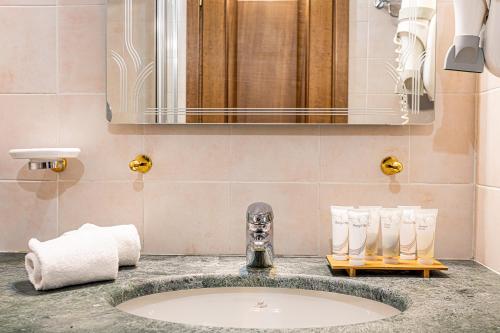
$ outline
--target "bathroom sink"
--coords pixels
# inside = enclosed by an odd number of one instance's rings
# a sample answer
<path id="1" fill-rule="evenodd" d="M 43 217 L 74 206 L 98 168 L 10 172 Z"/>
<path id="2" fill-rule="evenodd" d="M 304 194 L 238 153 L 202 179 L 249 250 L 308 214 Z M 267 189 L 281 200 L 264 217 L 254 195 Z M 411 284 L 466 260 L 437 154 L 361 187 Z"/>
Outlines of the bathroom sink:
<path id="1" fill-rule="evenodd" d="M 365 285 L 351 282 L 301 277 L 297 276 L 292 278 L 265 278 L 233 277 L 215 278 L 211 277 L 188 279 L 185 285 L 176 281 L 155 282 L 151 285 L 137 287 L 130 291 L 130 297 L 127 292 L 120 294 L 126 299 L 115 306 L 120 310 L 137 316 L 178 324 L 187 325 L 250 329 L 290 329 L 328 327 L 356 324 L 379 320 L 397 315 L 406 307 L 396 297 L 392 298 L 377 289 L 371 290 Z M 369 298 L 383 297 L 387 304 Z M 152 294 L 140 296 L 141 293 L 150 293 L 152 289 Z M 349 295 L 347 291 L 357 295 Z"/>
<path id="2" fill-rule="evenodd" d="M 347 325 L 378 320 L 396 315 L 401 312 L 389 305 L 358 297 L 321 291 L 275 288 L 233 288 L 229 287 L 186 290 L 168 292 L 139 297 L 118 305 L 119 310 L 143 317 L 160 320 L 193 325 L 223 327 L 264 329 L 291 328 L 308 328 Z"/>

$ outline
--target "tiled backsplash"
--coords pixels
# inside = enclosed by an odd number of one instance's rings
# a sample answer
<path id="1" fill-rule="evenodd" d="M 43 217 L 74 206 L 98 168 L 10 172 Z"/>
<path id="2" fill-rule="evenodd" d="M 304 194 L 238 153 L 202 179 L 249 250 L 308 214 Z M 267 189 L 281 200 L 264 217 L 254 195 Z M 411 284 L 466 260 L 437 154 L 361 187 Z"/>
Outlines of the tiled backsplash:
<path id="1" fill-rule="evenodd" d="M 498 153 L 500 134 L 498 127 L 500 123 L 500 114 L 498 108 L 500 101 L 500 79 L 486 71 L 478 81 L 478 129 L 477 133 L 478 139 L 477 181 L 476 194 L 476 244 L 475 249 L 476 259 L 500 273 L 500 245 L 498 241 L 498 235 L 500 235 L 500 213 L 498 208 L 500 200 L 500 159 Z"/>
<path id="2" fill-rule="evenodd" d="M 0 251 L 25 251 L 28 238 L 35 237 L 45 240 L 87 222 L 103 225 L 134 223 L 142 234 L 145 254 L 242 254 L 245 246 L 245 212 L 247 205 L 255 201 L 268 201 L 273 207 L 276 215 L 275 240 L 277 254 L 323 255 L 330 251 L 330 220 L 328 208 L 331 204 L 379 204 L 388 206 L 416 204 L 440 209 L 437 245 L 437 256 L 447 258 L 471 258 L 473 254 L 473 230 L 475 107 L 475 75 L 438 71 L 437 119 L 435 125 L 418 127 L 218 126 L 187 126 L 169 127 L 108 125 L 105 119 L 105 95 L 104 0 L 15 0 L 0 0 L 0 114 L 4 135 L 0 143 L 0 153 L 5 163 L 0 172 Z M 65 146 L 82 148 L 81 158 L 71 163 L 66 171 L 58 176 L 51 172 L 28 172 L 23 162 L 11 160 L 7 153 L 11 147 Z M 438 69 L 453 36 L 451 1 L 438 0 L 440 18 Z M 392 179 L 379 172 L 380 159 L 391 154 L 398 156 L 406 164 L 406 171 Z M 129 172 L 127 163 L 139 153 L 150 154 L 154 163 L 153 171 L 143 177 Z M 366 15 L 381 15 L 369 6 Z M 362 4 L 371 0 L 358 0 Z"/>

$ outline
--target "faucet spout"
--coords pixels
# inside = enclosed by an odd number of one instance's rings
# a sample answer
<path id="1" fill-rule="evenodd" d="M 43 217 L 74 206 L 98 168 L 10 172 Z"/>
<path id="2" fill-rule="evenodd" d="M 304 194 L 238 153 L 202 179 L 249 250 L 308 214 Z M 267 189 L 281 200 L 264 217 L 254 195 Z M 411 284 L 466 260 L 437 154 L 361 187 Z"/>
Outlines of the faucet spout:
<path id="1" fill-rule="evenodd" d="M 254 203 L 248 207 L 247 214 L 247 251 L 246 249 L 247 266 L 254 268 L 267 268 L 273 266 L 274 253 L 273 246 L 273 212 L 270 205 L 263 203 Z"/>

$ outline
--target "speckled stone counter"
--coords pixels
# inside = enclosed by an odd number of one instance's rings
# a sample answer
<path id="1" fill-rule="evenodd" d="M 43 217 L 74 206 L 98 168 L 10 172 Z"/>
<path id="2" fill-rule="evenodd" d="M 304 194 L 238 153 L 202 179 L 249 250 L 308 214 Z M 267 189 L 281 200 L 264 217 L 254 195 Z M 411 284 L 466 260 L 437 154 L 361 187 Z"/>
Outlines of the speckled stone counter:
<path id="1" fill-rule="evenodd" d="M 331 273 L 324 258 L 277 258 L 275 268 L 269 271 L 247 272 L 243 257 L 221 257 L 151 256 L 143 257 L 138 268 L 120 270 L 117 281 L 71 287 L 49 292 L 36 292 L 28 281 L 24 268 L 23 255 L 15 254 L 0 254 L 0 332 L 191 332 L 261 332 L 263 330 L 229 329 L 189 326 L 147 319 L 127 314 L 112 305 L 137 296 L 168 290 L 239 285 L 289 287 L 335 291 L 374 299 L 391 305 L 404 311 L 399 315 L 379 321 L 348 326 L 302 330 L 288 330 L 284 332 L 500 332 L 500 277 L 472 261 L 447 261 L 450 271 L 443 273 L 435 272 L 428 281 L 415 272 L 400 272 L 393 274 L 380 272 L 362 273 L 356 279 L 351 279 L 341 272 Z M 267 332 L 280 332 L 275 329 Z"/>

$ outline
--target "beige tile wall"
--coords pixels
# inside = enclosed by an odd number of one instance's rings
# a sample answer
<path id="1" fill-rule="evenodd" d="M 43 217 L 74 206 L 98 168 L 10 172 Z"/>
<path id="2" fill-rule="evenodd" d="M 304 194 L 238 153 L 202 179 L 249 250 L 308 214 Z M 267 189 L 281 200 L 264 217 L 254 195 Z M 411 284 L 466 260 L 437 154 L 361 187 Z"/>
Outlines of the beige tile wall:
<path id="1" fill-rule="evenodd" d="M 475 95 L 475 75 L 439 72 L 437 121 L 435 125 L 419 127 L 341 127 L 189 126 L 169 127 L 108 125 L 105 119 L 104 70 L 104 6 L 101 0 L 0 0 L 0 125 L 4 134 L 0 143 L 0 156 L 5 162 L 0 172 L 0 251 L 25 251 L 28 238 L 35 237 L 45 240 L 87 222 L 105 225 L 134 223 L 142 233 L 145 254 L 241 254 L 244 250 L 245 208 L 254 201 L 263 200 L 273 205 L 276 217 L 276 249 L 279 254 L 323 255 L 330 251 L 330 227 L 328 206 L 332 204 L 382 204 L 387 206 L 417 204 L 441 209 L 436 245 L 438 257 L 470 259 L 473 254 L 473 234 Z M 24 163 L 11 160 L 7 152 L 11 147 L 80 146 L 83 150 L 80 160 L 71 162 L 68 170 L 58 177 L 50 172 L 28 172 Z M 439 0 L 441 27 L 439 34 L 440 62 L 452 38 L 449 24 L 452 16 L 451 2 Z M 127 164 L 137 153 L 149 153 L 154 161 L 153 171 L 143 177 L 128 172 Z M 391 179 L 379 172 L 379 160 L 391 154 L 399 156 L 406 165 L 405 172 Z M 383 15 L 365 6 L 367 0 L 358 0 L 359 15 Z"/>
<path id="2" fill-rule="evenodd" d="M 500 160 L 499 151 L 500 133 L 498 129 L 500 122 L 500 115 L 498 107 L 500 100 L 500 79 L 486 71 L 478 81 L 478 110 L 477 145 L 478 149 L 477 166 L 476 209 L 476 229 L 475 252 L 476 260 L 500 273 L 500 244 L 497 239 L 500 234 L 500 212 L 498 208 L 500 203 Z"/>

